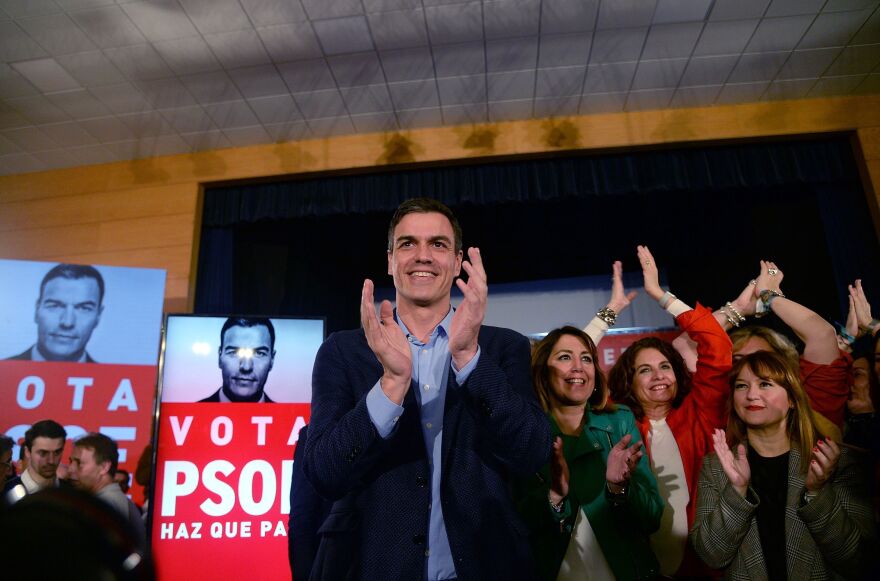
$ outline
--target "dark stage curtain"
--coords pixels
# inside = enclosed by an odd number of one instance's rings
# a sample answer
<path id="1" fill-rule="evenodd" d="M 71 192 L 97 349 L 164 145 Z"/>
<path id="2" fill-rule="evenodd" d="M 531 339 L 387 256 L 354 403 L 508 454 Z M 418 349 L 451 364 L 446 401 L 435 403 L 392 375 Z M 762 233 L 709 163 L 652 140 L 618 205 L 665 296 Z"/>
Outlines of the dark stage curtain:
<path id="1" fill-rule="evenodd" d="M 390 286 L 385 255 L 388 219 L 401 200 L 421 195 L 438 198 L 453 208 L 462 223 L 466 245 L 480 246 L 491 282 L 529 281 L 607 273 L 613 260 L 622 258 L 626 270 L 638 270 L 634 245 L 648 243 L 664 270 L 671 288 L 682 298 L 715 306 L 733 298 L 757 272 L 758 259 L 773 259 L 785 270 L 784 292 L 833 320 L 845 316 L 845 285 L 860 276 L 870 291 L 880 292 L 877 239 L 847 136 L 819 140 L 749 144 L 538 159 L 297 180 L 206 189 L 196 297 L 197 313 L 240 313 L 327 317 L 329 331 L 359 326 L 359 293 L 364 278 L 372 278 L 378 286 Z"/>

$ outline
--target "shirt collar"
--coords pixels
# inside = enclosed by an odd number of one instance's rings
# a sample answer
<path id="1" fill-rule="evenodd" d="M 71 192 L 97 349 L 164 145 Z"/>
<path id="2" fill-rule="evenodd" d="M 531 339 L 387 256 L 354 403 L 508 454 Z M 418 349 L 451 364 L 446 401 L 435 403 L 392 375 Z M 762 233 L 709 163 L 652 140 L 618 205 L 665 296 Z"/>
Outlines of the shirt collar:
<path id="1" fill-rule="evenodd" d="M 455 310 L 451 305 L 446 315 L 435 328 L 431 334 L 432 338 L 438 331 L 443 333 L 443 335 L 448 337 L 453 315 Z M 399 316 L 396 309 L 394 311 L 394 316 L 396 321 L 401 328 L 408 339 L 412 336 L 405 324 Z"/>

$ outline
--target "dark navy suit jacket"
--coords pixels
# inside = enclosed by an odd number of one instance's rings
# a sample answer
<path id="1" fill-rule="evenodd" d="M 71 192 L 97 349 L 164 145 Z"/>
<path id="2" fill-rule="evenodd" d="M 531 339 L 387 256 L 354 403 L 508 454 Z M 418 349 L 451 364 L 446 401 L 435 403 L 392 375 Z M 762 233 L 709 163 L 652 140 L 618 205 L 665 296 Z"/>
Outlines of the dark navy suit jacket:
<path id="1" fill-rule="evenodd" d="M 313 373 L 312 413 L 302 470 L 322 497 L 336 501 L 321 528 L 321 546 L 312 579 L 319 578 L 321 558 L 353 560 L 353 577 L 363 579 L 420 579 L 424 576 L 430 505 L 430 471 L 413 384 L 404 399 L 404 412 L 391 436 L 384 441 L 373 427 L 366 405 L 366 395 L 382 375 L 382 367 L 368 345 L 362 330 L 335 333 L 327 339 L 318 352 Z M 510 330 L 483 326 L 479 333 L 480 360 L 464 385 L 459 386 L 450 368 L 444 412 L 441 496 L 444 518 L 457 575 L 460 580 L 511 579 L 534 579 L 534 566 L 524 525 L 519 519 L 510 496 L 510 476 L 532 474 L 548 461 L 552 442 L 549 425 L 534 395 L 529 372 L 529 343 L 524 337 Z M 343 540 L 338 549 L 332 547 L 334 539 Z"/>

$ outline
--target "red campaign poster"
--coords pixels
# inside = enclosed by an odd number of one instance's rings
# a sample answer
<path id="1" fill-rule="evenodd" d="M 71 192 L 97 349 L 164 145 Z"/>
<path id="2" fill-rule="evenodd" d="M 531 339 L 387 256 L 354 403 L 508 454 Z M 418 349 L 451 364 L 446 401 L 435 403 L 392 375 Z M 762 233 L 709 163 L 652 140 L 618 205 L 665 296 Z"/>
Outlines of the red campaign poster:
<path id="1" fill-rule="evenodd" d="M 166 403 L 161 405 L 158 444 L 160 456 L 156 470 L 152 528 L 152 548 L 160 579 L 212 579 L 291 580 L 287 547 L 289 500 L 294 450 L 299 431 L 309 420 L 310 404 L 229 403 Z"/>

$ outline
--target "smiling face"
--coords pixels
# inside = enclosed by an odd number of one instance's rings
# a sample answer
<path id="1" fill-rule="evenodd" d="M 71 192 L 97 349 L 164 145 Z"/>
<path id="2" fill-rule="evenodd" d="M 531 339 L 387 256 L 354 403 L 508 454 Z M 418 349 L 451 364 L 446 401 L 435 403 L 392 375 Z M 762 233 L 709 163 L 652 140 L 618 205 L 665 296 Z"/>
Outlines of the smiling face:
<path id="1" fill-rule="evenodd" d="M 665 355 L 655 348 L 643 348 L 636 354 L 634 367 L 633 392 L 638 402 L 646 409 L 661 406 L 671 406 L 677 392 L 677 383 L 673 367 Z"/>
<path id="2" fill-rule="evenodd" d="M 578 338 L 572 335 L 562 335 L 553 347 L 548 362 L 549 382 L 553 401 L 555 405 L 563 406 L 586 405 L 595 388 L 595 363 L 592 355 L 587 346 Z"/>
<path id="3" fill-rule="evenodd" d="M 273 365 L 275 355 L 271 345 L 271 338 L 268 328 L 262 324 L 248 327 L 233 326 L 226 330 L 219 352 L 219 365 L 223 379 L 223 389 L 230 397 L 249 398 L 262 393 L 263 389 Z"/>
<path id="4" fill-rule="evenodd" d="M 392 246 L 388 254 L 388 272 L 393 278 L 397 294 L 397 309 L 407 310 L 412 307 L 429 307 L 448 308 L 453 281 L 461 272 L 462 252 L 455 252 L 453 227 L 446 217 L 437 212 L 415 213 L 404 215 L 394 230 Z"/>
<path id="5" fill-rule="evenodd" d="M 99 285 L 95 279 L 88 277 L 72 278 L 57 277 L 47 282 L 36 305 L 35 316 L 38 332 L 38 349 L 45 359 L 52 361 L 76 361 L 81 358 L 92 333 L 99 322 L 102 310 Z"/>
<path id="6" fill-rule="evenodd" d="M 793 405 L 785 388 L 771 379 L 759 377 L 746 363 L 740 371 L 734 383 L 733 402 L 734 411 L 748 428 L 760 428 L 764 429 L 780 427 L 784 428 L 786 420 Z"/>

